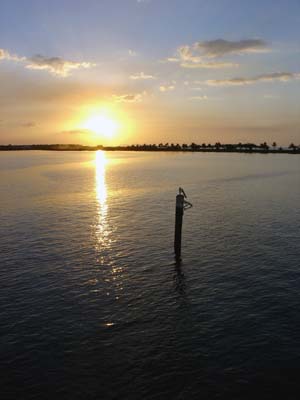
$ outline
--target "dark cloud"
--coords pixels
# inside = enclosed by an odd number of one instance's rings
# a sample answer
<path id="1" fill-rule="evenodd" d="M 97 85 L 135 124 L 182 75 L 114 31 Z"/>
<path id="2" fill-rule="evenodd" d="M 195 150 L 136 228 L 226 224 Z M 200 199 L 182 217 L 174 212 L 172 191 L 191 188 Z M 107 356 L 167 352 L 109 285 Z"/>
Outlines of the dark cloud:
<path id="1" fill-rule="evenodd" d="M 256 76 L 251 78 L 241 77 L 234 78 L 221 80 L 208 80 L 204 83 L 211 86 L 241 86 L 253 84 L 259 82 L 270 82 L 277 81 L 286 82 L 295 79 L 300 79 L 300 73 L 280 72 L 276 73 L 266 74 Z"/>
<path id="2" fill-rule="evenodd" d="M 117 95 L 113 95 L 113 97 L 114 101 L 119 102 L 135 103 L 138 102 L 142 101 L 142 97 L 145 93 L 140 94 L 140 93 L 136 94 L 131 94 Z"/>
<path id="3" fill-rule="evenodd" d="M 25 128 L 29 128 L 37 126 L 35 125 L 37 124 L 33 121 L 27 121 L 29 122 L 24 122 L 19 125 L 23 127 Z"/>
<path id="4" fill-rule="evenodd" d="M 249 39 L 237 41 L 230 41 L 222 39 L 216 39 L 218 40 L 206 41 L 200 41 L 195 43 L 194 46 L 195 49 L 200 51 L 202 56 L 211 58 L 215 58 L 224 56 L 228 54 L 238 54 L 259 52 L 263 52 L 268 51 L 268 48 L 266 42 L 260 39 Z"/>
<path id="5" fill-rule="evenodd" d="M 86 134 L 90 134 L 91 132 L 91 130 L 85 129 L 75 129 L 73 130 L 69 130 L 61 131 L 62 134 L 77 135 Z"/>
<path id="6" fill-rule="evenodd" d="M 266 42 L 260 39 L 248 39 L 237 41 L 230 41 L 222 39 L 215 39 L 217 40 L 205 41 L 199 41 L 191 45 L 183 45 L 178 48 L 174 57 L 170 57 L 165 61 L 178 63 L 185 68 L 208 68 L 212 69 L 219 68 L 224 68 L 237 67 L 240 66 L 236 63 L 229 62 L 211 61 L 211 59 L 215 59 L 232 54 L 240 54 L 260 52 L 264 52 L 269 51 Z"/>

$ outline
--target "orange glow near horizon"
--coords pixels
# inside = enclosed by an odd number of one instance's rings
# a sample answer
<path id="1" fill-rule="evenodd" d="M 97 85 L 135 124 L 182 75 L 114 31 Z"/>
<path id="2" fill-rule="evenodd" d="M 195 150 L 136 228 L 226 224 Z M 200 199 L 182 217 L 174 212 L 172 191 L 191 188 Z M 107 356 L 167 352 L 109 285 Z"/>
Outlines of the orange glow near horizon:
<path id="1" fill-rule="evenodd" d="M 60 118 L 61 124 L 61 132 L 65 134 L 65 143 L 73 142 L 85 145 L 111 145 L 128 144 L 133 141 L 137 131 L 137 124 L 136 119 L 131 110 L 128 111 L 123 105 L 111 103 L 110 102 L 104 103 L 97 102 L 95 103 L 87 102 L 73 109 L 67 119 L 65 115 Z"/>
<path id="2" fill-rule="evenodd" d="M 128 136 L 128 135 L 132 130 L 132 125 L 129 120 L 129 117 L 126 112 L 113 103 L 108 103 L 104 104 L 89 104 L 83 105 L 76 119 L 72 121 L 72 126 L 82 131 L 81 137 L 93 144 L 109 144 L 114 145 L 123 142 Z"/>

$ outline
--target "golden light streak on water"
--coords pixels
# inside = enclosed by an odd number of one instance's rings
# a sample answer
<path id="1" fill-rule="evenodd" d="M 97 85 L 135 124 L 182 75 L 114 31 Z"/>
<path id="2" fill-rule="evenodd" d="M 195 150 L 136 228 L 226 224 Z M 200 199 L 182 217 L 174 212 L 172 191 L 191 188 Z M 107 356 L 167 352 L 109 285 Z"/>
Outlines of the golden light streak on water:
<path id="1" fill-rule="evenodd" d="M 95 158 L 95 192 L 97 203 L 97 222 L 96 226 L 97 246 L 96 244 L 97 250 L 110 247 L 109 226 L 108 228 L 107 217 L 108 206 L 107 203 L 107 189 L 105 176 L 106 174 L 106 169 L 107 161 L 106 157 L 105 152 L 101 151 L 97 151 Z"/>
<path id="2" fill-rule="evenodd" d="M 110 289 L 106 292 L 107 296 L 114 296 L 115 300 L 119 300 L 123 287 L 122 278 L 123 268 L 117 265 L 111 260 L 110 252 L 115 241 L 113 234 L 114 230 L 108 218 L 108 204 L 109 194 L 106 182 L 106 169 L 109 163 L 108 159 L 106 157 L 106 153 L 102 151 L 97 151 L 95 157 L 95 194 L 97 202 L 97 211 L 95 231 L 96 237 L 96 241 L 95 248 L 99 255 L 98 257 L 98 261 L 102 266 L 107 267 L 106 272 L 105 282 Z M 111 326 L 115 323 L 111 321 L 106 326 Z"/>
<path id="3" fill-rule="evenodd" d="M 103 208 L 107 208 L 106 199 L 107 201 L 107 191 L 105 177 L 107 160 L 106 157 L 105 152 L 101 151 L 97 151 L 96 154 L 95 162 L 96 174 L 96 194 L 100 208 L 105 209 Z"/>

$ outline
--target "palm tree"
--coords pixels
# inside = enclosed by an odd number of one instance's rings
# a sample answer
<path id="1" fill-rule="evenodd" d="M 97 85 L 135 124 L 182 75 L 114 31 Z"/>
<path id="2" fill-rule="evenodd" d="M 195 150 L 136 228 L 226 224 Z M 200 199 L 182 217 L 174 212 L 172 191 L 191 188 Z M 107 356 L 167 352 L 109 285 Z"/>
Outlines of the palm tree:
<path id="1" fill-rule="evenodd" d="M 292 143 L 289 145 L 289 149 L 294 150 L 295 152 L 296 148 L 296 145 L 295 147 L 294 143 Z"/>

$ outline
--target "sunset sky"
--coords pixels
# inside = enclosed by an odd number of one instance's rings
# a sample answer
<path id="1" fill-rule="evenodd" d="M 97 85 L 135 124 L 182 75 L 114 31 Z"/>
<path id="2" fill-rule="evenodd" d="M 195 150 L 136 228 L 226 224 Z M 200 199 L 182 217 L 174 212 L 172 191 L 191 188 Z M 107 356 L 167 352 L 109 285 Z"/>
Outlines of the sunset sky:
<path id="1" fill-rule="evenodd" d="M 118 144 L 172 142 L 176 143 L 205 142 L 276 142 L 283 145 L 300 144 L 300 0 L 50 0 L 1 0 L 0 7 L 0 144 L 59 143 Z"/>

